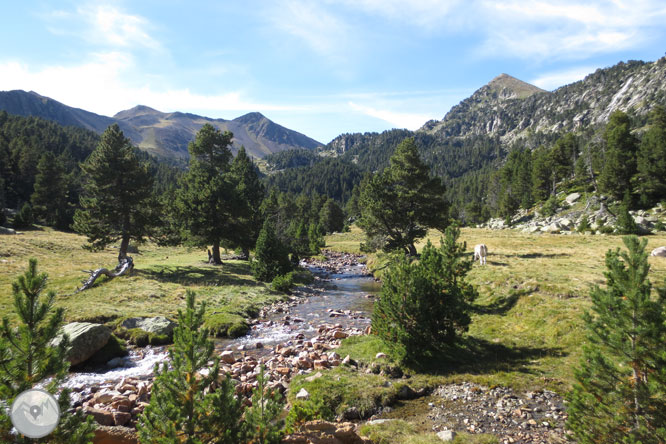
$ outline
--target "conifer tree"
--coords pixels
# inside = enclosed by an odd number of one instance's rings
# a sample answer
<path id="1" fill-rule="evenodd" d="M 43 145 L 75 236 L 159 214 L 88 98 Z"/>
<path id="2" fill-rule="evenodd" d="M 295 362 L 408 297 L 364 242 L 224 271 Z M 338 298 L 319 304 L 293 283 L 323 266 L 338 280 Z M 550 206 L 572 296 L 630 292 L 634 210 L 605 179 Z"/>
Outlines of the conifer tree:
<path id="1" fill-rule="evenodd" d="M 37 174 L 35 178 L 34 191 L 31 197 L 31 202 L 34 210 L 35 216 L 44 220 L 47 225 L 62 229 L 68 228 L 72 216 L 70 212 L 68 198 L 68 190 L 69 186 L 65 170 L 61 162 L 50 152 L 46 152 L 41 158 L 37 166 Z"/>
<path id="2" fill-rule="evenodd" d="M 650 127 L 645 133 L 642 138 L 637 158 L 637 174 L 635 178 L 635 187 L 640 196 L 641 204 L 646 207 L 662 199 L 666 199 L 666 110 L 662 107 L 656 107 L 650 114 Z"/>
<path id="3" fill-rule="evenodd" d="M 365 232 L 367 240 L 365 244 L 366 249 L 374 239 L 380 238 L 384 240 L 383 249 L 387 251 L 399 249 L 413 256 L 416 255 L 415 241 L 424 236 L 429 228 L 445 229 L 449 222 L 448 218 L 449 206 L 444 194 L 445 188 L 440 179 L 431 177 L 428 166 L 420 159 L 414 139 L 408 138 L 399 145 L 390 159 L 390 165 L 381 173 L 376 174 L 366 183 L 361 192 L 359 204 L 362 214 L 358 224 Z"/>
<path id="4" fill-rule="evenodd" d="M 261 182 L 255 165 L 246 153 L 245 148 L 241 146 L 231 165 L 230 176 L 234 187 L 234 207 L 232 213 L 231 239 L 230 244 L 241 249 L 244 257 L 248 260 L 250 249 L 255 246 L 262 224 L 262 215 L 260 209 L 261 204 L 264 198 L 265 190 Z"/>
<path id="5" fill-rule="evenodd" d="M 32 207 L 29 202 L 25 202 L 18 213 L 15 216 L 13 222 L 14 227 L 18 229 L 24 229 L 32 227 L 34 220 L 34 215 Z"/>
<path id="6" fill-rule="evenodd" d="M 620 234 L 638 234 L 640 229 L 629 212 L 631 205 L 631 196 L 629 190 L 626 190 L 624 196 L 622 203 L 619 209 L 616 223 L 618 232 Z"/>
<path id="7" fill-rule="evenodd" d="M 425 246 L 418 261 L 412 262 L 404 255 L 398 256 L 385 273 L 380 296 L 375 303 L 372 316 L 372 331 L 376 334 L 404 360 L 417 362 L 432 356 L 443 348 L 455 342 L 459 335 L 467 330 L 471 320 L 469 312 L 470 305 L 477 296 L 475 288 L 464 279 L 472 266 L 472 260 L 464 258 L 466 243 L 457 243 L 459 229 L 449 226 L 438 250 L 430 242 Z"/>
<path id="8" fill-rule="evenodd" d="M 606 253 L 606 288 L 594 287 L 591 292 L 592 309 L 583 316 L 589 334 L 580 365 L 575 371 L 577 382 L 569 395 L 568 424 L 578 443 L 666 443 L 666 353 L 664 349 L 666 342 L 666 288 L 658 288 L 654 297 L 648 275 L 650 267 L 645 249 L 647 242 L 633 235 L 622 239 L 628 251 L 611 250 Z"/>
<path id="9" fill-rule="evenodd" d="M 157 223 L 155 217 L 155 203 L 152 198 L 153 181 L 146 166 L 139 161 L 129 140 L 124 135 L 117 124 L 108 127 L 102 135 L 99 144 L 81 166 L 84 176 L 85 182 L 81 203 L 82 209 L 76 211 L 73 226 L 76 231 L 87 236 L 89 244 L 87 248 L 95 250 L 102 249 L 112 242 L 121 241 L 118 258 L 121 263 L 126 257 L 130 240 L 142 241 L 149 234 L 152 227 Z"/>
<path id="10" fill-rule="evenodd" d="M 252 263 L 252 270 L 253 274 L 256 278 L 265 282 L 270 282 L 277 276 L 287 273 L 291 270 L 291 266 L 286 248 L 276 236 L 271 220 L 267 219 L 264 224 L 257 240 L 255 251 L 255 257 Z"/>
<path id="11" fill-rule="evenodd" d="M 281 396 L 276 390 L 270 389 L 267 385 L 268 380 L 264 373 L 264 366 L 260 366 L 260 372 L 257 376 L 257 385 L 253 392 L 251 401 L 253 405 L 245 411 L 244 418 L 244 427 L 245 441 L 252 444 L 276 444 L 280 442 L 282 435 L 281 431 L 283 422 L 277 419 L 283 410 L 283 404 Z"/>
<path id="12" fill-rule="evenodd" d="M 183 178 L 177 198 L 177 205 L 180 218 L 195 240 L 202 244 L 212 245 L 212 263 L 221 264 L 220 245 L 225 241 L 233 242 L 232 217 L 234 198 L 234 185 L 229 176 L 232 154 L 229 148 L 234 134 L 228 131 L 223 133 L 209 124 L 204 124 L 188 147 L 190 155 L 189 171 Z"/>
<path id="13" fill-rule="evenodd" d="M 636 154 L 637 142 L 635 138 L 631 133 L 630 120 L 628 114 L 618 110 L 611 114 L 610 118 L 603 135 L 603 138 L 606 144 L 606 150 L 604 158 L 604 165 L 599 178 L 599 183 L 600 191 L 607 193 L 617 200 L 621 200 L 625 191 L 631 187 L 631 179 L 636 171 Z"/>
<path id="14" fill-rule="evenodd" d="M 30 259 L 27 271 L 12 284 L 14 307 L 18 320 L 18 327 L 13 327 L 6 316 L 0 328 L 0 398 L 10 405 L 20 393 L 33 387 L 48 377 L 53 377 L 43 388 L 55 396 L 66 375 L 69 365 L 66 354 L 69 343 L 66 335 L 56 348 L 50 345 L 63 323 L 64 313 L 63 308 L 53 309 L 55 293 L 50 290 L 44 298 L 41 294 L 46 287 L 47 277 L 46 273 L 38 273 L 36 259 Z M 38 441 L 53 444 L 78 444 L 91 443 L 95 426 L 91 417 L 85 418 L 80 412 L 72 413 L 68 389 L 63 389 L 57 397 L 61 415 L 59 424 L 51 434 Z M 0 407 L 0 441 L 4 443 L 28 444 L 33 442 L 32 439 L 11 433 L 12 425 L 5 409 Z"/>
<path id="15" fill-rule="evenodd" d="M 535 201 L 538 202 L 547 200 L 551 194 L 553 187 L 553 174 L 548 151 L 543 147 L 539 147 L 534 152 L 532 156 L 532 195 Z"/>
<path id="16" fill-rule="evenodd" d="M 344 226 L 344 213 L 342 209 L 335 200 L 328 198 L 322 207 L 319 213 L 319 223 L 324 233 L 341 232 Z"/>
<path id="17" fill-rule="evenodd" d="M 174 330 L 174 344 L 169 350 L 169 361 L 155 367 L 155 378 L 150 401 L 140 418 L 137 428 L 141 444 L 163 444 L 172 443 L 195 444 L 239 444 L 242 431 L 241 425 L 242 407 L 240 402 L 234 395 L 234 388 L 229 376 L 221 377 L 218 357 L 214 356 L 214 345 L 208 338 L 209 331 L 203 327 L 205 304 L 195 305 L 195 293 L 188 290 L 186 297 L 186 310 L 178 312 L 178 325 Z M 209 361 L 213 362 L 212 368 L 208 366 Z M 217 384 L 216 390 L 209 389 Z M 208 373 L 202 372 L 206 368 Z"/>

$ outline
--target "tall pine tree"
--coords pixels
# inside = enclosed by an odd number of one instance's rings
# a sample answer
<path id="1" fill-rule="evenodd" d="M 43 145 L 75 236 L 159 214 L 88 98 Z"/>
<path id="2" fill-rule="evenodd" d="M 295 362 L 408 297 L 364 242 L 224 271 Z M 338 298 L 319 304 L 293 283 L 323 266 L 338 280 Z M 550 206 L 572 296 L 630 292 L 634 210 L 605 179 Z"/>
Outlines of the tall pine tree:
<path id="1" fill-rule="evenodd" d="M 47 225 L 62 229 L 66 229 L 71 223 L 72 216 L 68 200 L 69 182 L 62 164 L 52 152 L 46 152 L 41 158 L 37 166 L 37 174 L 35 178 L 34 191 L 31 197 L 32 206 L 36 217 L 44 220 Z"/>
<path id="2" fill-rule="evenodd" d="M 364 186 L 360 196 L 359 205 L 362 213 L 358 225 L 365 231 L 367 239 L 365 245 L 366 249 L 370 244 L 381 244 L 385 251 L 400 249 L 411 255 L 416 255 L 415 241 L 424 236 L 429 228 L 444 230 L 449 224 L 448 216 L 449 206 L 444 194 L 446 189 L 439 178 L 431 177 L 428 166 L 420 159 L 414 139 L 408 138 L 399 145 L 390 160 L 390 165 L 384 171 L 373 176 Z"/>
<path id="3" fill-rule="evenodd" d="M 66 337 L 55 348 L 49 344 L 56 337 L 64 319 L 64 309 L 53 309 L 56 294 L 50 290 L 44 298 L 41 294 L 46 287 L 47 277 L 46 273 L 38 273 L 36 259 L 30 259 L 27 271 L 12 284 L 15 311 L 18 317 L 18 325 L 14 327 L 6 316 L 0 327 L 0 398 L 10 405 L 21 392 L 32 388 L 49 377 L 53 378 L 43 387 L 54 396 L 63 382 L 69 366 L 66 356 L 67 347 L 69 343 Z M 51 434 L 39 440 L 40 443 L 59 444 L 83 444 L 92 442 L 95 427 L 91 417 L 84 418 L 81 412 L 72 413 L 68 389 L 63 389 L 58 396 L 58 402 L 61 413 L 60 423 Z M 0 441 L 4 443 L 27 444 L 35 440 L 12 433 L 12 425 L 5 409 L 0 407 Z"/>
<path id="4" fill-rule="evenodd" d="M 640 203 L 644 206 L 648 206 L 662 199 L 666 199 L 666 110 L 662 107 L 655 107 L 650 115 L 650 126 L 643 136 L 637 158 L 637 174 L 635 178 L 635 187 L 640 196 Z"/>
<path id="5" fill-rule="evenodd" d="M 232 230 L 233 223 L 234 186 L 229 176 L 232 154 L 230 150 L 233 134 L 227 131 L 223 133 L 209 124 L 204 124 L 188 147 L 190 155 L 189 171 L 183 178 L 177 197 L 177 206 L 181 221 L 198 243 L 212 245 L 211 263 L 221 264 L 220 246 L 223 241 L 234 241 Z"/>
<path id="6" fill-rule="evenodd" d="M 622 239 L 628 251 L 608 251 L 606 255 L 606 288 L 595 287 L 591 292 L 592 308 L 584 317 L 588 333 L 588 345 L 584 347 L 584 354 L 579 367 L 575 372 L 577 382 L 569 397 L 568 424 L 579 443 L 666 443 L 666 345 L 666 288 L 658 288 L 654 297 L 652 293 L 652 285 L 648 279 L 649 265 L 645 249 L 647 242 L 633 235 Z"/>
<path id="7" fill-rule="evenodd" d="M 630 117 L 624 112 L 617 110 L 611 114 L 603 136 L 606 146 L 603 168 L 599 177 L 599 183 L 600 191 L 610 194 L 615 200 L 622 200 L 625 190 L 631 189 L 631 179 L 636 171 L 636 157 L 637 141 L 631 133 Z"/>
<path id="8" fill-rule="evenodd" d="M 85 183 L 81 203 L 82 209 L 76 211 L 74 218 L 74 229 L 88 237 L 89 247 L 94 250 L 100 249 L 117 240 L 121 241 L 118 258 L 121 263 L 126 257 L 130 240 L 142 241 L 150 232 L 151 228 L 156 224 L 155 215 L 155 203 L 152 198 L 153 179 L 148 172 L 147 166 L 139 161 L 130 142 L 123 134 L 118 125 L 114 124 L 103 133 L 99 145 L 81 166 L 85 179 Z"/>

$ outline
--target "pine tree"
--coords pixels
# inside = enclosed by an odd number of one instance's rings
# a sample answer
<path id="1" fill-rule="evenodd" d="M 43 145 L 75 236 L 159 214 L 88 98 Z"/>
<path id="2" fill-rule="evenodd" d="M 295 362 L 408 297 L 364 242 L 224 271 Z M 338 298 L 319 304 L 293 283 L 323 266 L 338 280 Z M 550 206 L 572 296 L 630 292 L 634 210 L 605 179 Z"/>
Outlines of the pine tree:
<path id="1" fill-rule="evenodd" d="M 25 202 L 18 213 L 14 216 L 13 224 L 16 229 L 26 229 L 32 227 L 34 220 L 34 215 L 32 207 L 28 202 Z"/>
<path id="2" fill-rule="evenodd" d="M 252 263 L 252 271 L 254 276 L 258 279 L 265 282 L 270 282 L 277 276 L 287 273 L 291 270 L 291 266 L 286 248 L 276 236 L 271 220 L 267 219 L 264 224 L 257 240 L 255 251 L 255 257 Z"/>
<path id="3" fill-rule="evenodd" d="M 322 207 L 319 213 L 319 223 L 325 233 L 341 232 L 344 226 L 344 213 L 342 209 L 335 200 L 328 198 Z"/>
<path id="4" fill-rule="evenodd" d="M 630 196 L 629 190 L 626 190 L 624 196 L 622 203 L 619 209 L 616 223 L 617 229 L 619 234 L 639 234 L 640 229 L 629 212 L 632 205 L 631 194 Z"/>
<path id="5" fill-rule="evenodd" d="M 86 181 L 81 199 L 82 209 L 76 211 L 73 226 L 76 231 L 87 236 L 89 244 L 87 248 L 96 250 L 105 248 L 109 244 L 121 239 L 118 258 L 121 263 L 126 257 L 130 240 L 143 241 L 155 224 L 155 203 L 152 198 L 153 181 L 145 164 L 140 163 L 129 140 L 124 136 L 118 125 L 114 124 L 105 130 L 97 147 L 81 166 Z"/>
<path id="6" fill-rule="evenodd" d="M 663 348 L 666 341 L 666 288 L 658 288 L 654 298 L 648 275 L 649 270 L 648 257 L 645 248 L 648 240 L 630 236 L 622 239 L 628 251 L 608 251 L 606 255 L 606 288 L 594 287 L 591 292 L 592 309 L 583 316 L 588 332 L 588 345 L 584 347 L 584 354 L 579 367 L 575 371 L 577 382 L 569 396 L 568 425 L 579 443 L 666 443 L 666 353 Z"/>
<path id="7" fill-rule="evenodd" d="M 544 147 L 539 147 L 533 152 L 532 173 L 532 196 L 536 202 L 544 201 L 548 199 L 553 189 L 553 173 L 548 152 Z"/>
<path id="8" fill-rule="evenodd" d="M 260 366 L 260 372 L 257 376 L 257 385 L 253 392 L 251 401 L 253 405 L 245 411 L 244 418 L 244 427 L 245 441 L 252 444 L 276 444 L 280 442 L 282 436 L 281 429 L 284 421 L 278 420 L 283 410 L 283 403 L 280 394 L 274 389 L 270 389 L 267 385 L 268 380 L 264 373 L 264 366 Z"/>
<path id="9" fill-rule="evenodd" d="M 56 394 L 66 375 L 70 364 L 66 359 L 66 353 L 69 342 L 65 336 L 56 348 L 49 344 L 56 337 L 64 319 L 64 310 L 60 308 L 54 310 L 55 292 L 49 291 L 44 299 L 41 295 L 46 286 L 47 278 L 46 273 L 38 273 L 36 259 L 30 259 L 27 271 L 12 284 L 14 308 L 18 318 L 18 327 L 13 327 L 6 316 L 0 328 L 0 398 L 10 405 L 21 392 L 32 388 L 49 377 L 53 377 L 44 387 L 50 394 Z M 92 442 L 95 426 L 91 417 L 85 418 L 80 412 L 71 413 L 70 391 L 64 388 L 58 396 L 58 400 L 61 416 L 59 424 L 51 434 L 39 440 L 39 442 L 58 444 L 82 444 Z M 4 443 L 32 443 L 32 439 L 12 434 L 12 425 L 5 409 L 0 409 L 0 441 Z"/>
<path id="10" fill-rule="evenodd" d="M 449 222 L 448 218 L 449 206 L 445 196 L 445 188 L 439 178 L 430 177 L 429 168 L 420 158 L 414 139 L 407 138 L 396 149 L 390 160 L 390 165 L 381 173 L 376 174 L 366 183 L 361 192 L 359 204 L 362 214 L 358 224 L 365 232 L 368 242 L 378 238 L 385 239 L 383 249 L 387 251 L 400 249 L 413 256 L 416 255 L 415 241 L 424 236 L 429 228 L 444 230 Z M 370 245 L 366 241 L 365 248 Z"/>
<path id="11" fill-rule="evenodd" d="M 41 158 L 37 166 L 37 174 L 35 178 L 34 191 L 31 197 L 31 202 L 34 209 L 35 216 L 44 220 L 47 225 L 62 229 L 66 229 L 70 225 L 72 217 L 69 207 L 68 198 L 68 190 L 69 186 L 63 165 L 51 152 L 46 152 Z"/>
<path id="12" fill-rule="evenodd" d="M 4 226 L 6 222 L 6 216 L 4 210 L 6 205 L 5 190 L 5 183 L 4 179 L 0 176 L 0 226 Z"/>
<path id="13" fill-rule="evenodd" d="M 174 330 L 174 344 L 169 350 L 169 361 L 155 367 L 155 377 L 150 402 L 139 419 L 137 427 L 140 442 L 144 444 L 165 444 L 170 443 L 197 444 L 236 444 L 240 442 L 241 428 L 242 405 L 234 395 L 234 387 L 229 377 L 221 377 L 220 373 L 219 358 L 215 356 L 213 343 L 208 338 L 208 330 L 203 328 L 205 304 L 201 304 L 197 307 L 195 303 L 195 294 L 189 290 L 186 295 L 186 310 L 178 312 L 178 325 Z M 212 368 L 208 366 L 209 361 L 213 362 Z M 210 390 L 216 385 L 216 390 Z M 202 372 L 205 368 L 208 372 Z"/>
<path id="14" fill-rule="evenodd" d="M 637 158 L 637 174 L 634 179 L 635 183 L 635 187 L 640 196 L 641 204 L 646 207 L 666 198 L 666 110 L 662 107 L 655 107 L 650 114 L 650 127 L 643 136 Z"/>
<path id="15" fill-rule="evenodd" d="M 231 168 L 230 162 L 232 158 L 230 147 L 233 135 L 229 130 L 223 133 L 208 123 L 201 127 L 194 140 L 188 147 L 190 158 L 189 170 L 183 179 L 176 199 L 180 219 L 196 241 L 201 244 L 212 245 L 212 263 L 221 264 L 220 246 L 223 241 L 233 242 L 232 220 L 234 204 L 234 185 L 228 174 Z"/>
<path id="16" fill-rule="evenodd" d="M 249 250 L 255 246 L 262 224 L 262 218 L 260 206 L 264 198 L 265 190 L 261 182 L 255 165 L 241 146 L 231 165 L 230 178 L 234 186 L 234 208 L 232 212 L 232 221 L 230 246 L 241 248 L 244 258 L 249 259 Z"/>
<path id="17" fill-rule="evenodd" d="M 410 262 L 409 258 L 403 255 L 397 257 L 384 274 L 384 280 L 379 298 L 375 303 L 372 316 L 372 331 L 376 334 L 405 361 L 421 361 L 433 356 L 444 347 L 455 342 L 459 335 L 467 330 L 471 320 L 469 312 L 470 305 L 477 296 L 475 288 L 464 279 L 472 266 L 472 260 L 464 258 L 466 245 L 457 243 L 459 229 L 449 226 L 438 250 L 430 242 L 425 246 L 418 262 Z"/>
<path id="18" fill-rule="evenodd" d="M 631 179 L 636 171 L 636 152 L 637 142 L 635 138 L 631 133 L 630 120 L 628 114 L 618 110 L 611 114 L 609 121 L 604 132 L 603 138 L 606 144 L 606 150 L 604 158 L 604 165 L 599 178 L 599 183 L 600 191 L 607 193 L 617 200 L 621 200 L 625 191 L 631 188 Z"/>

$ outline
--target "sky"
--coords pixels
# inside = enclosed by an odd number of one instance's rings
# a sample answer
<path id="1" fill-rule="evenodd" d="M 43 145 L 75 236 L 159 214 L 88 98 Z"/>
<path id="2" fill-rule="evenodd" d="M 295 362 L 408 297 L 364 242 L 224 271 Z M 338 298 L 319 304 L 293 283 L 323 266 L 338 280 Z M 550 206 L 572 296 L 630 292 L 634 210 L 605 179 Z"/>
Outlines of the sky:
<path id="1" fill-rule="evenodd" d="M 91 0 L 71 1 L 23 0 L 3 2 L 0 20 L 0 90 L 30 90 L 72 106 L 108 116 L 140 104 L 166 112 L 180 111 L 229 120 L 255 110 L 280 124 L 326 143 L 342 133 L 381 131 L 392 128 L 417 129 L 430 119 L 441 119 L 455 105 L 503 72 L 550 91 L 581 79 L 598 69 L 629 60 L 653 61 L 664 56 L 666 49 L 666 4 L 663 0 L 547 0 L 539 1 L 517 0 L 277 0 L 271 1 L 125 0 Z"/>

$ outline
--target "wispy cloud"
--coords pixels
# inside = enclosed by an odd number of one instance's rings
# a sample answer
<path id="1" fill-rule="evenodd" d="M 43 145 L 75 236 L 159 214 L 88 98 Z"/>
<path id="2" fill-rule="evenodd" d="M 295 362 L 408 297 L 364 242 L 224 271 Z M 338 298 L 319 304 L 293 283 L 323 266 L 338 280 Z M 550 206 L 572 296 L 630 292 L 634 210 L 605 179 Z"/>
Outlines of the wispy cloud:
<path id="1" fill-rule="evenodd" d="M 543 89 L 548 90 L 552 90 L 565 85 L 584 79 L 584 77 L 593 72 L 596 68 L 589 66 L 585 66 L 583 67 L 578 67 L 561 71 L 545 73 L 530 81 L 530 83 Z"/>
<path id="2" fill-rule="evenodd" d="M 149 32 L 153 27 L 152 23 L 142 16 L 126 12 L 112 4 L 93 2 L 78 7 L 75 11 L 57 10 L 49 13 L 46 17 L 50 24 L 48 29 L 57 34 L 65 34 L 77 36 L 91 44 L 117 48 L 145 48 L 153 50 L 163 50 L 162 46 L 158 40 L 151 36 Z"/>
<path id="3" fill-rule="evenodd" d="M 361 113 L 384 121 L 389 123 L 397 128 L 404 128 L 412 130 L 415 130 L 419 128 L 428 120 L 436 118 L 436 116 L 418 113 L 410 113 L 398 112 L 387 109 L 379 109 L 372 107 L 357 104 L 353 102 L 349 102 L 348 104 L 353 110 Z"/>

